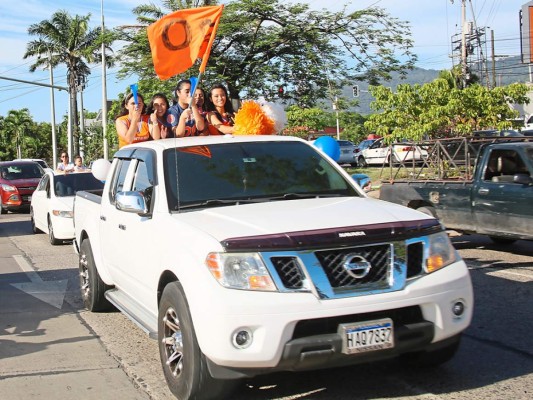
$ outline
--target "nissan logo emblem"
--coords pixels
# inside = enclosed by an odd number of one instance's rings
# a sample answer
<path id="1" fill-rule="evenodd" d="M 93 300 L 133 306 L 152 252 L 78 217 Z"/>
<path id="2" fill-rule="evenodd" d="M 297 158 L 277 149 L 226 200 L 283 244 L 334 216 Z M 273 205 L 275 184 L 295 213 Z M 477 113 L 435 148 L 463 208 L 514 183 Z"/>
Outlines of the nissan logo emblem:
<path id="1" fill-rule="evenodd" d="M 371 268 L 371 263 L 363 257 L 359 255 L 354 253 L 349 254 L 345 255 L 342 261 L 342 265 L 344 269 L 348 274 L 354 278 L 359 279 L 363 278 L 367 276 Z"/>

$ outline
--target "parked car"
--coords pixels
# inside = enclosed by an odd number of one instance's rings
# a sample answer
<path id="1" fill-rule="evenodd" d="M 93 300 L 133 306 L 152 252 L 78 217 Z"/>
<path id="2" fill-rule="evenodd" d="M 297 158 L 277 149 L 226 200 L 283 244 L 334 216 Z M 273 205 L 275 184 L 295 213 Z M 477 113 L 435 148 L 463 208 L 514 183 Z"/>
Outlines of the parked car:
<path id="1" fill-rule="evenodd" d="M 515 130 L 511 129 L 495 130 L 497 129 L 492 129 L 488 130 L 483 130 L 473 131 L 472 134 L 473 137 L 519 137 L 524 135 Z"/>
<path id="2" fill-rule="evenodd" d="M 42 167 L 44 171 L 52 170 L 46 162 L 45 160 L 41 159 L 25 158 L 27 159 L 16 159 L 12 161 L 31 161 L 36 162 Z"/>
<path id="3" fill-rule="evenodd" d="M 38 163 L 30 161 L 9 161 L 5 162 L 0 162 L 0 194 L 1 204 L 0 211 L 2 215 L 10 211 L 29 211 L 32 195 L 39 181 L 44 173 L 43 169 Z"/>
<path id="4" fill-rule="evenodd" d="M 357 166 L 363 168 L 367 166 L 367 164 L 363 155 L 363 151 L 371 146 L 377 139 L 367 139 L 362 141 L 356 146 L 359 150 L 359 152 L 357 152 L 357 156 L 356 158 L 357 162 Z"/>
<path id="5" fill-rule="evenodd" d="M 337 140 L 340 148 L 340 156 L 338 160 L 338 164 L 349 164 L 356 167 L 357 159 L 357 155 L 359 150 L 355 144 L 350 141 L 346 140 Z"/>
<path id="6" fill-rule="evenodd" d="M 41 179 L 32 197 L 30 210 L 32 229 L 34 233 L 44 232 L 48 234 L 51 245 L 61 244 L 64 241 L 74 239 L 73 210 L 73 205 L 76 192 L 80 190 L 88 191 L 102 189 L 104 184 L 95 178 L 92 173 L 79 172 L 81 173 L 60 174 L 56 175 L 52 172 L 48 171 Z"/>
<path id="7" fill-rule="evenodd" d="M 529 137 L 533 136 L 533 129 L 523 129 L 525 130 L 521 130 L 520 132 L 523 136 L 527 136 Z"/>
<path id="8" fill-rule="evenodd" d="M 380 190 L 380 199 L 410 207 L 438 218 L 446 228 L 465 234 L 479 234 L 489 236 L 495 243 L 508 244 L 518 240 L 533 240 L 533 169 L 533 142 L 501 139 L 480 148 L 473 173 L 451 178 L 428 179 L 428 173 L 418 171 L 405 180 L 383 181 Z M 428 170 L 423 165 L 420 169 Z"/>
<path id="9" fill-rule="evenodd" d="M 428 156 L 427 151 L 414 143 L 404 142 L 406 143 L 396 143 L 389 145 L 385 144 L 382 138 L 377 140 L 366 149 L 361 152 L 367 165 L 380 165 L 392 163 L 399 163 L 416 161 L 421 161 Z"/>

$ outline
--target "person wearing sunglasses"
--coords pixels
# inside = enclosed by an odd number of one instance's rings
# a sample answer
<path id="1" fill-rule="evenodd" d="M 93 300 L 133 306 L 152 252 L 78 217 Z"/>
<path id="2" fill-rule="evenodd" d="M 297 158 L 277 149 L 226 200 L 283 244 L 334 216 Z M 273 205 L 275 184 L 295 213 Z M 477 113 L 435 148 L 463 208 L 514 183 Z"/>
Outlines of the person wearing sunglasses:
<path id="1" fill-rule="evenodd" d="M 69 162 L 69 157 L 67 151 L 62 151 L 60 157 L 61 161 L 58 164 L 56 168 L 56 172 L 62 173 L 66 173 L 74 171 L 74 164 Z"/>

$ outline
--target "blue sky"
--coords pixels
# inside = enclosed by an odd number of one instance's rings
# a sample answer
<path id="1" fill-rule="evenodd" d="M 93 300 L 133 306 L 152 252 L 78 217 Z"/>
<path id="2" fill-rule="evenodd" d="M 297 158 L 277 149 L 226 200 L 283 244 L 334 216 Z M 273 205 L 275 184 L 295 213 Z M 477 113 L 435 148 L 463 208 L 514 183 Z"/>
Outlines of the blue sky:
<path id="1" fill-rule="evenodd" d="M 348 4 L 348 10 L 356 10 L 372 6 L 383 7 L 390 15 L 409 22 L 415 43 L 414 51 L 419 57 L 418 66 L 427 69 L 448 69 L 452 67 L 450 38 L 459 32 L 461 20 L 461 0 L 427 0 L 353 0 L 349 3 L 341 0 L 338 4 Z M 69 0 L 25 0 L 21 2 L 4 0 L 0 6 L 0 46 L 2 53 L 0 60 L 0 76 L 36 82 L 49 83 L 49 74 L 47 70 L 30 73 L 28 69 L 33 60 L 23 60 L 27 42 L 35 38 L 28 37 L 27 30 L 30 25 L 49 18 L 57 10 L 66 10 L 72 15 L 92 15 L 91 27 L 101 26 L 101 0 L 83 0 L 76 2 Z M 473 14 L 467 1 L 467 20 L 476 22 L 477 27 L 489 27 L 487 31 L 494 30 L 496 55 L 515 56 L 520 54 L 520 39 L 518 13 L 525 0 L 472 0 Z M 10 109 L 28 108 L 35 121 L 51 122 L 50 89 L 42 87 L 0 79 L 0 115 L 5 116 Z M 105 23 L 108 28 L 136 23 L 132 9 L 140 4 L 154 3 L 160 5 L 160 0 L 104 0 Z M 94 65 L 83 97 L 84 109 L 97 112 L 101 107 L 102 95 L 102 80 L 101 65 Z M 116 76 L 117 68 L 107 70 L 107 97 L 113 100 L 133 82 L 128 80 L 118 81 Z M 68 97 L 63 91 L 55 92 L 56 122 L 66 114 L 68 106 Z M 66 86 L 66 71 L 58 68 L 54 70 L 55 85 Z M 306 2 L 314 9 L 331 8 L 331 0 L 311 0 Z M 342 6 L 336 5 L 332 10 L 338 10 Z M 487 55 L 491 55 L 489 46 Z"/>

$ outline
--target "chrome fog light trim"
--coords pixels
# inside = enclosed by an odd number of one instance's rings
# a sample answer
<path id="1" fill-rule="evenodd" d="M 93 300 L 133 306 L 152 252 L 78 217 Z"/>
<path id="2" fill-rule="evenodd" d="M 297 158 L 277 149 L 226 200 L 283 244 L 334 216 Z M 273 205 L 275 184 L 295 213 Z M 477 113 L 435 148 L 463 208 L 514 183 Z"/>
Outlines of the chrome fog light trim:
<path id="1" fill-rule="evenodd" d="M 249 347 L 252 343 L 253 339 L 253 335 L 250 329 L 246 328 L 240 328 L 234 332 L 232 336 L 232 345 L 238 349 L 244 349 Z"/>

